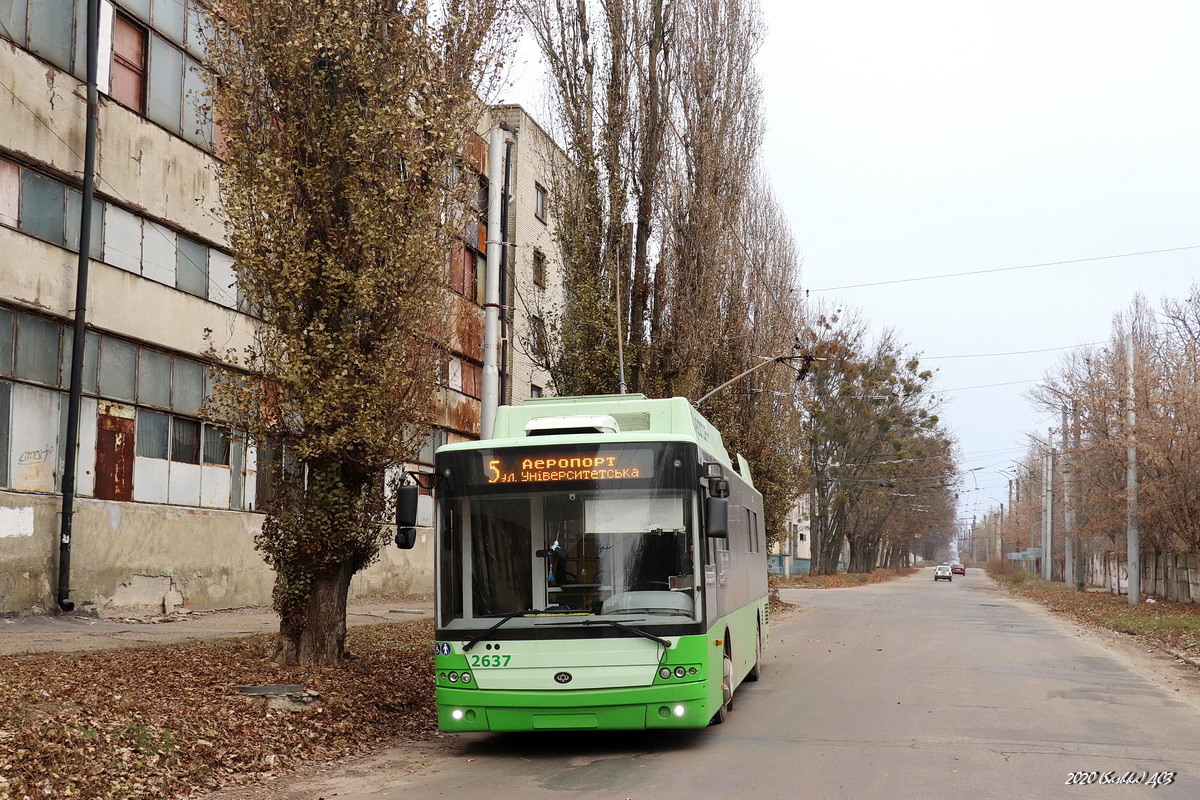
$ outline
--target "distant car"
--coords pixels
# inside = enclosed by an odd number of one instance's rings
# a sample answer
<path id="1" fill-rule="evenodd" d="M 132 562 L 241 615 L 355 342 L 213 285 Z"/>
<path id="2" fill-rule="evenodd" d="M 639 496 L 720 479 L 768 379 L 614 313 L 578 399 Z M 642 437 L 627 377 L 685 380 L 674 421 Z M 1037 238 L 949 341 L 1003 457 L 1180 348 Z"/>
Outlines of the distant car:
<path id="1" fill-rule="evenodd" d="M 952 581 L 952 574 L 951 567 L 947 565 L 939 565 L 935 567 L 935 572 L 934 577 L 935 581 L 940 580 Z"/>
<path id="2" fill-rule="evenodd" d="M 964 565 L 960 563 L 955 563 L 951 565 L 951 570 L 952 574 L 963 575 L 965 576 L 966 569 Z"/>

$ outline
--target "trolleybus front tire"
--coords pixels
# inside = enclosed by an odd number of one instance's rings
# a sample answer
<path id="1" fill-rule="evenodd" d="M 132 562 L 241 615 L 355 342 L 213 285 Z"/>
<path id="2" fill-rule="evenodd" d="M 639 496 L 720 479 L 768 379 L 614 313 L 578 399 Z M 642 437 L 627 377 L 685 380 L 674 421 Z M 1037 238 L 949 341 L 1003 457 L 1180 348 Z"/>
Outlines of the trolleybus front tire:
<path id="1" fill-rule="evenodd" d="M 722 724 L 733 709 L 733 663 L 730 651 L 726 649 L 723 658 L 722 694 L 723 700 L 717 712 L 712 719 L 712 724 Z"/>

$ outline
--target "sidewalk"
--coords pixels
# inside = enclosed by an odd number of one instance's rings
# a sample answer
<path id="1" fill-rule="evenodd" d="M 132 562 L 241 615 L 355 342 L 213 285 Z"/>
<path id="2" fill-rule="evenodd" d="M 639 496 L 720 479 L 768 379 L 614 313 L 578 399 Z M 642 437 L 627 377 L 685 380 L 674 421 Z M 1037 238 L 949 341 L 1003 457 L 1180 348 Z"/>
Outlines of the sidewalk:
<path id="1" fill-rule="evenodd" d="M 231 638 L 278 631 L 279 618 L 270 607 L 254 607 L 222 611 L 182 612 L 167 616 L 163 615 L 123 618 L 95 618 L 76 614 L 40 615 L 0 618 L 0 655 L 82 651 L 176 643 L 196 639 Z M 432 596 L 351 599 L 347 606 L 347 627 L 416 619 L 432 615 Z"/>

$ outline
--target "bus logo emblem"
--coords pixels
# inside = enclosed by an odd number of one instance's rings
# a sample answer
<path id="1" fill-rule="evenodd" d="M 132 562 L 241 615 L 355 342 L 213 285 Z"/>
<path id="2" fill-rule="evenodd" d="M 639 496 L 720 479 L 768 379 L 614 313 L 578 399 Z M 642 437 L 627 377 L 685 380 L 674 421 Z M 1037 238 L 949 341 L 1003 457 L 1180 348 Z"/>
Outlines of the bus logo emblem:
<path id="1" fill-rule="evenodd" d="M 572 675 L 567 672 L 560 672 L 554 675 L 554 679 L 557 683 L 561 684 L 565 684 L 569 683 L 572 679 Z"/>

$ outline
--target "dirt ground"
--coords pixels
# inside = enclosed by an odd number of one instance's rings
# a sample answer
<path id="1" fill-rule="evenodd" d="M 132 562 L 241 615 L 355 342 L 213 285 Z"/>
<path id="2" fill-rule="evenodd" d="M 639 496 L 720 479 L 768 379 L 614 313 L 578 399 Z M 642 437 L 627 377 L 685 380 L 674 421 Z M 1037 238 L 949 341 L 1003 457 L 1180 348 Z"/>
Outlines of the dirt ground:
<path id="1" fill-rule="evenodd" d="M 178 643 L 196 639 L 211 639 L 246 636 L 277 631 L 279 618 L 270 607 L 253 607 L 223 611 L 196 612 L 121 618 L 96 618 L 78 614 L 38 615 L 0 618 L 0 655 L 83 651 Z M 351 599 L 347 608 L 347 627 L 428 617 L 432 614 L 432 596 Z"/>

